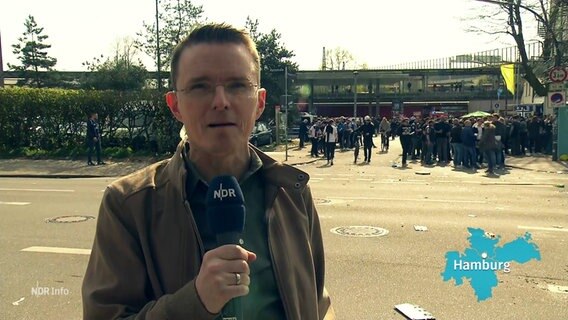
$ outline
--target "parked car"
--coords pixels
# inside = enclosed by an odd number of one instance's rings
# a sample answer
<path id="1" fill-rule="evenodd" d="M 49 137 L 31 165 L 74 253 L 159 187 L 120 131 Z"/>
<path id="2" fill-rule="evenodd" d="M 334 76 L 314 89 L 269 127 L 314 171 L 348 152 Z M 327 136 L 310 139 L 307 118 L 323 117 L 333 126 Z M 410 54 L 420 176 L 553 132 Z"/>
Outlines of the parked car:
<path id="1" fill-rule="evenodd" d="M 249 142 L 254 145 L 257 146 L 269 145 L 273 143 L 274 139 L 272 130 L 266 123 L 258 121 L 260 122 L 256 122 L 249 139 Z"/>

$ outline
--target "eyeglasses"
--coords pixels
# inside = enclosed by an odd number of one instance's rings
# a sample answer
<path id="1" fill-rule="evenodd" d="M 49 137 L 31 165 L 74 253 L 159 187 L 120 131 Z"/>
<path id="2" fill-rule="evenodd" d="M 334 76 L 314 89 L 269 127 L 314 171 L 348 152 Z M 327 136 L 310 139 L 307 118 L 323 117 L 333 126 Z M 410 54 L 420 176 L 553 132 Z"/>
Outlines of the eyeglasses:
<path id="1" fill-rule="evenodd" d="M 216 88 L 219 86 L 223 86 L 224 92 L 228 97 L 230 99 L 244 99 L 253 97 L 258 85 L 246 80 L 233 80 L 223 83 L 217 83 L 202 81 L 192 83 L 185 88 L 174 90 L 176 92 L 180 92 L 195 100 L 211 100 L 215 96 Z"/>

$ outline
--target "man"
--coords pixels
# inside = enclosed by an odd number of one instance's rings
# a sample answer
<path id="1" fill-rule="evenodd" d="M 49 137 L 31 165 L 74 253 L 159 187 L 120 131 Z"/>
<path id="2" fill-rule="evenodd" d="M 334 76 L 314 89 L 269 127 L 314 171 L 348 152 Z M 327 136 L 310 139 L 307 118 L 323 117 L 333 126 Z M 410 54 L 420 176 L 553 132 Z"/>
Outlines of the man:
<path id="1" fill-rule="evenodd" d="M 398 128 L 398 134 L 400 138 L 400 142 L 402 147 L 402 167 L 407 167 L 407 157 L 411 154 L 412 144 L 412 137 L 415 133 L 412 131 L 412 127 L 409 123 L 409 121 L 407 117 L 403 118 L 401 125 Z"/>
<path id="2" fill-rule="evenodd" d="M 452 127 L 450 131 L 450 141 L 452 153 L 454 168 L 458 169 L 462 168 L 463 156 L 463 146 L 461 138 L 462 131 L 462 127 L 458 119 L 453 119 L 452 123 Z"/>
<path id="3" fill-rule="evenodd" d="M 436 141 L 438 160 L 438 164 L 447 165 L 449 152 L 448 147 L 448 139 L 451 127 L 447 122 L 446 117 L 442 117 L 439 122 L 434 125 L 436 136 Z"/>
<path id="4" fill-rule="evenodd" d="M 329 119 L 323 131 L 325 143 L 325 153 L 327 160 L 327 165 L 333 165 L 333 161 L 335 152 L 336 144 L 338 140 L 338 132 L 337 128 L 334 124 L 334 119 Z"/>
<path id="5" fill-rule="evenodd" d="M 139 319 L 218 319 L 226 302 L 243 295 L 243 314 L 246 319 L 334 319 L 333 311 L 324 284 L 324 254 L 320 224 L 309 186 L 307 173 L 278 162 L 247 143 L 254 124 L 265 109 L 266 91 L 260 88 L 260 59 L 254 43 L 248 34 L 225 24 L 207 24 L 196 29 L 175 48 L 171 63 L 171 90 L 166 97 L 167 103 L 175 118 L 184 124 L 187 134 L 178 146 L 174 156 L 114 182 L 107 188 L 101 204 L 93 248 L 82 287 L 84 319 L 134 318 Z M 243 246 L 227 245 L 216 247 L 215 238 L 206 219 L 205 195 L 210 181 L 218 175 L 232 175 L 239 180 L 247 206 Z"/>
<path id="6" fill-rule="evenodd" d="M 462 159 L 463 161 L 463 165 L 468 169 L 476 170 L 477 165 L 476 148 L 477 140 L 472 124 L 470 120 L 465 120 L 464 125 L 461 132 L 461 138 L 463 149 L 463 155 Z"/>
<path id="7" fill-rule="evenodd" d="M 370 117 L 368 115 L 364 117 L 364 123 L 359 129 L 363 138 L 364 156 L 364 160 L 366 163 L 370 163 L 371 159 L 373 143 L 373 136 L 375 132 L 375 129 Z"/>
<path id="8" fill-rule="evenodd" d="M 308 134 L 311 141 L 311 157 L 318 157 L 318 148 L 319 138 L 321 135 L 321 131 L 319 127 L 319 123 L 314 121 L 312 125 L 309 130 L 309 134 Z"/>
<path id="9" fill-rule="evenodd" d="M 306 119 L 302 120 L 299 127 L 299 149 L 302 149 L 304 146 L 306 138 L 308 135 L 308 120 Z"/>
<path id="10" fill-rule="evenodd" d="M 92 161 L 93 150 L 95 150 L 97 159 L 97 165 L 103 165 L 106 163 L 101 160 L 101 137 L 99 125 L 97 121 L 98 119 L 98 113 L 92 112 L 89 116 L 87 123 L 87 136 L 88 158 L 88 165 L 93 166 L 95 165 Z"/>

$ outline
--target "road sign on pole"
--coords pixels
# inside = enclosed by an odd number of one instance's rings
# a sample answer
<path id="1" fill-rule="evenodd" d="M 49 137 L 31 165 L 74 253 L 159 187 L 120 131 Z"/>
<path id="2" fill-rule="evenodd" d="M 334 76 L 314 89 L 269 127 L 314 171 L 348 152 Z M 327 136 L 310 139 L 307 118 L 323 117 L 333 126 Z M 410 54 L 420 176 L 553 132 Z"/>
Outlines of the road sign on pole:
<path id="1" fill-rule="evenodd" d="M 565 67 L 553 67 L 549 72 L 549 80 L 552 82 L 561 82 L 565 81 L 568 77 L 568 73 Z"/>
<path id="2" fill-rule="evenodd" d="M 559 107 L 566 106 L 566 100 L 565 93 L 563 92 L 551 92 L 549 95 L 549 100 L 552 106 L 555 107 Z"/>

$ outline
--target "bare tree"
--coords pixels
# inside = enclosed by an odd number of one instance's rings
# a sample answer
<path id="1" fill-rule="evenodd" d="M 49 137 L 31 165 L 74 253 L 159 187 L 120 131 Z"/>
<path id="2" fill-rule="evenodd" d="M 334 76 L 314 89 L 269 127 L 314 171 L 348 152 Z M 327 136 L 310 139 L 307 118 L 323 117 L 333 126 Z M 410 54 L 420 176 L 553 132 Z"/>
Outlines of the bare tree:
<path id="1" fill-rule="evenodd" d="M 477 17 L 478 21 L 483 21 L 483 27 L 472 27 L 471 30 L 493 35 L 507 34 L 513 37 L 519 53 L 520 63 L 524 72 L 523 77 L 539 96 L 546 96 L 548 92 L 545 73 L 550 67 L 562 65 L 565 61 L 566 48 L 564 44 L 566 36 L 563 29 L 566 22 L 568 1 L 564 0 L 476 0 L 493 5 L 487 12 Z M 531 19 L 538 24 L 543 45 L 543 53 L 540 59 L 532 59 L 527 53 L 523 19 Z"/>
<path id="2" fill-rule="evenodd" d="M 325 69 L 330 70 L 340 70 L 351 69 L 354 67 L 355 61 L 352 54 L 347 50 L 341 47 L 337 47 L 333 49 L 326 49 L 325 54 Z"/>

